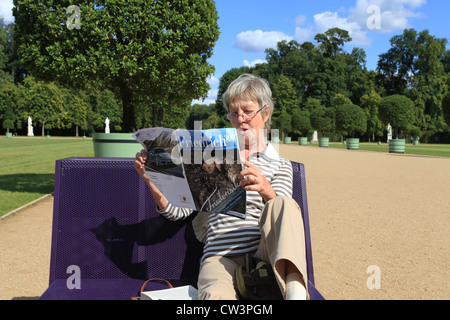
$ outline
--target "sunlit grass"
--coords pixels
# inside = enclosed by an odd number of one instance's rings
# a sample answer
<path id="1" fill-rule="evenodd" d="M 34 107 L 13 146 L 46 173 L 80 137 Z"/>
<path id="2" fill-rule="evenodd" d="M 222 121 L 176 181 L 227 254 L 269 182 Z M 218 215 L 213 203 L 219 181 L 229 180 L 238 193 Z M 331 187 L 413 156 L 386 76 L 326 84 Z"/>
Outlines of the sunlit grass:
<path id="1" fill-rule="evenodd" d="M 44 137 L 16 137 L 9 139 L 0 136 L 0 216 L 46 194 L 53 192 L 55 165 L 55 161 L 59 159 L 73 157 L 93 157 L 93 153 L 92 139 L 72 138 L 60 138 L 54 137 L 47 139 Z"/>

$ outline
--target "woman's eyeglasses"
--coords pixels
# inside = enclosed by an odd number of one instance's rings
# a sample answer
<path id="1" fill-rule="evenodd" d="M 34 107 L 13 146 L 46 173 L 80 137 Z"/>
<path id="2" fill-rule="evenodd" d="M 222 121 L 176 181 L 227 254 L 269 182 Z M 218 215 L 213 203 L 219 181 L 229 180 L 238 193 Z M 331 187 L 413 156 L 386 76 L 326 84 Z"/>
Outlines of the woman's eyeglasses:
<path id="1" fill-rule="evenodd" d="M 265 105 L 256 111 L 248 111 L 242 114 L 232 113 L 227 114 L 227 118 L 231 121 L 234 121 L 238 120 L 239 117 L 242 117 L 245 122 L 249 122 L 263 109 L 268 105 Z"/>

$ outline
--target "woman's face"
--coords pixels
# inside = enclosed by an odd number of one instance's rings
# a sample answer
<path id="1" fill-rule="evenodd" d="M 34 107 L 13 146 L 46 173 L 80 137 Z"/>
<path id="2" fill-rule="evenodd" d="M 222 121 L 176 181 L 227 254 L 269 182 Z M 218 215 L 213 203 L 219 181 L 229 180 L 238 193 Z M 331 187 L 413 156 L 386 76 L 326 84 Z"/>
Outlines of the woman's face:
<path id="1" fill-rule="evenodd" d="M 253 112 L 257 112 L 261 108 L 256 101 L 248 100 L 240 98 L 235 98 L 231 104 L 228 113 L 240 115 L 236 119 L 230 120 L 233 127 L 237 129 L 240 140 L 247 146 L 246 149 L 254 149 L 248 146 L 258 146 L 261 141 L 260 137 L 264 136 L 265 123 L 269 120 L 270 114 L 270 106 L 264 107 L 265 117 L 260 110 L 255 116 Z M 249 120 L 245 119 L 245 114 L 252 118 Z"/>
<path id="2" fill-rule="evenodd" d="M 240 98 L 235 98 L 232 103 L 229 109 L 229 113 L 235 114 L 239 115 L 237 119 L 231 121 L 234 128 L 244 130 L 244 131 L 249 129 L 258 130 L 263 130 L 267 121 L 268 121 L 270 112 L 270 106 L 264 107 L 265 115 L 263 118 L 263 114 L 260 110 L 254 117 L 252 112 L 256 112 L 263 106 L 259 106 L 256 101 L 247 100 Z M 248 121 L 241 115 L 248 114 L 252 119 Z"/>

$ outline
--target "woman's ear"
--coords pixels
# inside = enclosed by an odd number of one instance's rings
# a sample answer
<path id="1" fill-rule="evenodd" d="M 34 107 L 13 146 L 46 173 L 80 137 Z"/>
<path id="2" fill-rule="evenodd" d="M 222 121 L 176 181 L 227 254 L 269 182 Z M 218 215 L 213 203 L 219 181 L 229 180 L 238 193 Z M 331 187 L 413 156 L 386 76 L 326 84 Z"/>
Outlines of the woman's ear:
<path id="1" fill-rule="evenodd" d="M 267 105 L 264 111 L 265 111 L 263 121 L 264 119 L 264 123 L 268 122 L 270 118 L 270 115 L 272 111 L 271 106 Z"/>

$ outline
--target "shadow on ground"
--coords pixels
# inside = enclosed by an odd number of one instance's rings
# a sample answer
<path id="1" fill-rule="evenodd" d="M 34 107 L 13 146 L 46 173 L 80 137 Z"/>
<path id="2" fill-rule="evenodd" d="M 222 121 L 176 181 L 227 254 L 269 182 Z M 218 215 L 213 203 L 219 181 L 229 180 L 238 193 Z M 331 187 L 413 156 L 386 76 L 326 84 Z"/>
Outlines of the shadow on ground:
<path id="1" fill-rule="evenodd" d="M 0 190 L 3 190 L 13 192 L 40 193 L 49 193 L 53 191 L 54 183 L 54 174 L 24 174 L 20 174 L 0 175 Z"/>

